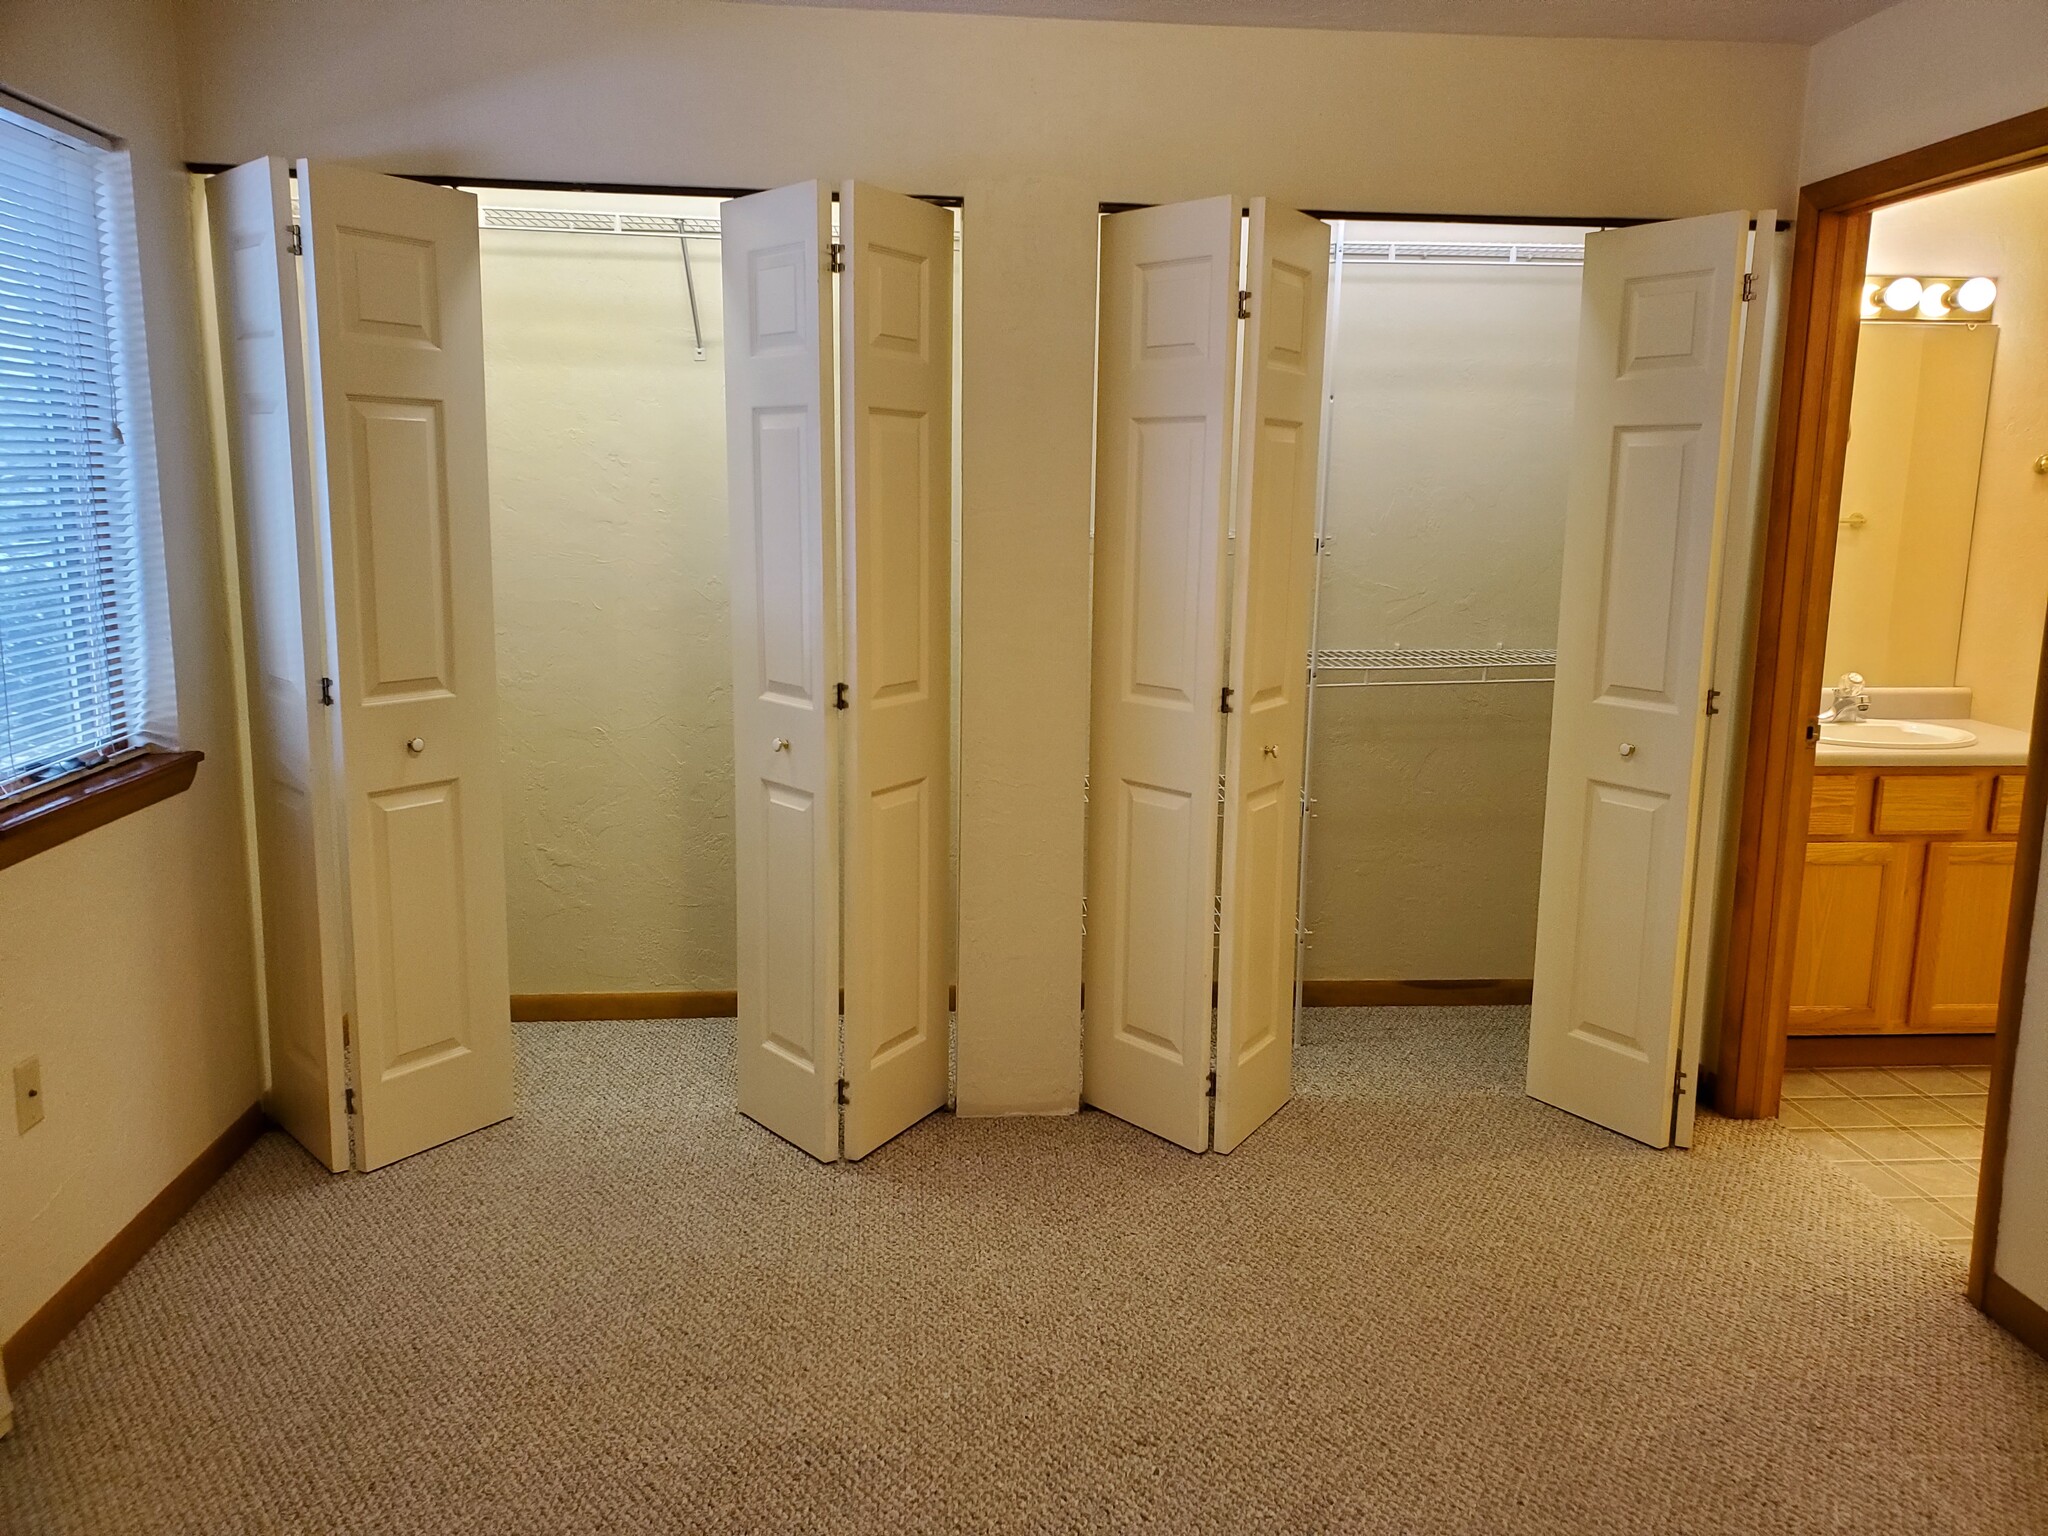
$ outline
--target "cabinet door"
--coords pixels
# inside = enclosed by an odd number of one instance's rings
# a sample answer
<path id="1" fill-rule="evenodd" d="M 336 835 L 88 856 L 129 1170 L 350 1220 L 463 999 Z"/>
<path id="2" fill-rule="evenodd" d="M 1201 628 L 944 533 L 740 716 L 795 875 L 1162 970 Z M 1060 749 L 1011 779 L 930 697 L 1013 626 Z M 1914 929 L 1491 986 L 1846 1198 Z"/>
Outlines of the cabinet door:
<path id="1" fill-rule="evenodd" d="M 1787 1032 L 1796 1034 L 1894 1032 L 1905 1027 L 1905 1003 L 1924 844 L 1914 842 L 1810 842 L 1800 896 L 1796 957 Z"/>
<path id="2" fill-rule="evenodd" d="M 1981 1031 L 1995 1028 L 2017 845 L 2010 842 L 1954 842 L 1932 844 L 1928 851 L 1913 983 L 1910 1028 L 1931 1031 Z"/>

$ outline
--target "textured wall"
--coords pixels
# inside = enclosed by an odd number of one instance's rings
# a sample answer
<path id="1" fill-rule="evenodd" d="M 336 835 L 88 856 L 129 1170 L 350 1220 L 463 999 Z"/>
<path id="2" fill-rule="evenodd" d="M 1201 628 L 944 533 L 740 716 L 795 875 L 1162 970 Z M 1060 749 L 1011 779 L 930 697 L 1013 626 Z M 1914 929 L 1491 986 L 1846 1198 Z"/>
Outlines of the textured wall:
<path id="1" fill-rule="evenodd" d="M 695 361 L 682 258 L 676 241 L 485 229 L 481 236 L 512 989 L 514 993 L 732 987 L 735 977 L 730 675 L 720 266 L 716 241 L 692 242 L 691 260 L 707 357 Z M 488 192 L 485 201 L 715 214 L 710 201 Z"/>
<path id="2" fill-rule="evenodd" d="M 1326 526 L 1331 542 L 1321 568 L 1319 646 L 1552 646 L 1556 633 L 1578 320 L 1579 269 L 1345 265 L 1340 301 Z M 1548 686 L 1318 689 L 1312 745 L 1306 975 L 1315 978 L 1528 977 L 1532 967 L 1550 712 Z M 1555 229 L 1479 233 L 1469 226 L 1413 230 L 1413 239 L 1578 239 Z M 1401 226 L 1351 225 L 1350 239 L 1396 238 Z"/>
<path id="3" fill-rule="evenodd" d="M 0 5 L 0 73 L 8 84 L 121 135 L 131 152 L 180 742 L 208 754 L 190 791 L 0 872 L 0 1064 L 40 1057 L 47 1119 L 25 1136 L 0 1131 L 0 1339 L 13 1333 L 260 1095 L 261 1067 L 224 555 L 211 464 L 198 329 L 189 182 L 182 169 L 173 69 L 178 44 L 162 8 L 145 0 Z"/>
<path id="4" fill-rule="evenodd" d="M 963 437 L 961 887 L 963 933 L 1003 952 L 984 969 L 963 957 L 959 1065 L 962 1104 L 995 1111 L 1075 1103 L 1080 1021 L 1079 909 L 1087 685 L 1087 502 L 1094 433 L 1074 391 L 1076 349 L 1093 330 L 1095 203 L 1260 193 L 1312 208 L 1675 215 L 1782 201 L 1793 181 L 1806 53 L 1795 47 L 1325 33 L 734 6 L 699 0 L 603 0 L 511 7 L 485 0 L 355 0 L 349 5 L 279 5 L 270 0 L 186 0 L 185 101 L 192 157 L 223 161 L 274 148 L 444 174 L 728 187 L 854 174 L 914 192 L 966 194 L 963 395 L 973 413 Z M 982 233 L 1012 244 L 1005 262 L 979 267 Z"/>

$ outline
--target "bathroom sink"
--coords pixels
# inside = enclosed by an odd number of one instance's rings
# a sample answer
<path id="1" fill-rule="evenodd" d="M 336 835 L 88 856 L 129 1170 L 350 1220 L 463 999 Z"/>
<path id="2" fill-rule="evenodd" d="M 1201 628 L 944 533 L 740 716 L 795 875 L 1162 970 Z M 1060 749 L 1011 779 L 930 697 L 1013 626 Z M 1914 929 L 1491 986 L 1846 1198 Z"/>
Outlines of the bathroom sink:
<path id="1" fill-rule="evenodd" d="M 1972 731 L 1926 722 L 1902 720 L 1830 722 L 1821 726 L 1820 741 L 1832 745 L 1913 750 L 1935 750 L 1965 747 L 1975 744 L 1978 739 Z"/>

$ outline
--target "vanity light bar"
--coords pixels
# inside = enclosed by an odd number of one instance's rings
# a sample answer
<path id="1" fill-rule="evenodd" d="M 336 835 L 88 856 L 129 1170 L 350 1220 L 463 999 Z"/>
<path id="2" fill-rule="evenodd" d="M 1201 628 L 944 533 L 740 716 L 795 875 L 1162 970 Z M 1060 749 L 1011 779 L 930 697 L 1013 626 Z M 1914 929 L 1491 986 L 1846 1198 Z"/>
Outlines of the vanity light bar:
<path id="1" fill-rule="evenodd" d="M 1997 284 L 1991 277 L 1888 275 L 1866 274 L 1861 306 L 1862 318 L 1871 320 L 1979 323 L 1991 320 L 1997 296 Z"/>

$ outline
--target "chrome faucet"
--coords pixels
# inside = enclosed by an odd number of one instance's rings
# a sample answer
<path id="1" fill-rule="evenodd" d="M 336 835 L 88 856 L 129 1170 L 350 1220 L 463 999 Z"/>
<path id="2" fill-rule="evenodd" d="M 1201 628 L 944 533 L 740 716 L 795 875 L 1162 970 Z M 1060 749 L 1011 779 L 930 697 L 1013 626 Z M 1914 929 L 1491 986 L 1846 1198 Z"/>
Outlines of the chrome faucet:
<path id="1" fill-rule="evenodd" d="M 1833 689 L 1831 706 L 1818 716 L 1819 722 L 1823 724 L 1840 722 L 1851 717 L 1858 718 L 1866 717 L 1870 706 L 1864 679 L 1860 673 L 1850 672 L 1844 675 Z"/>

